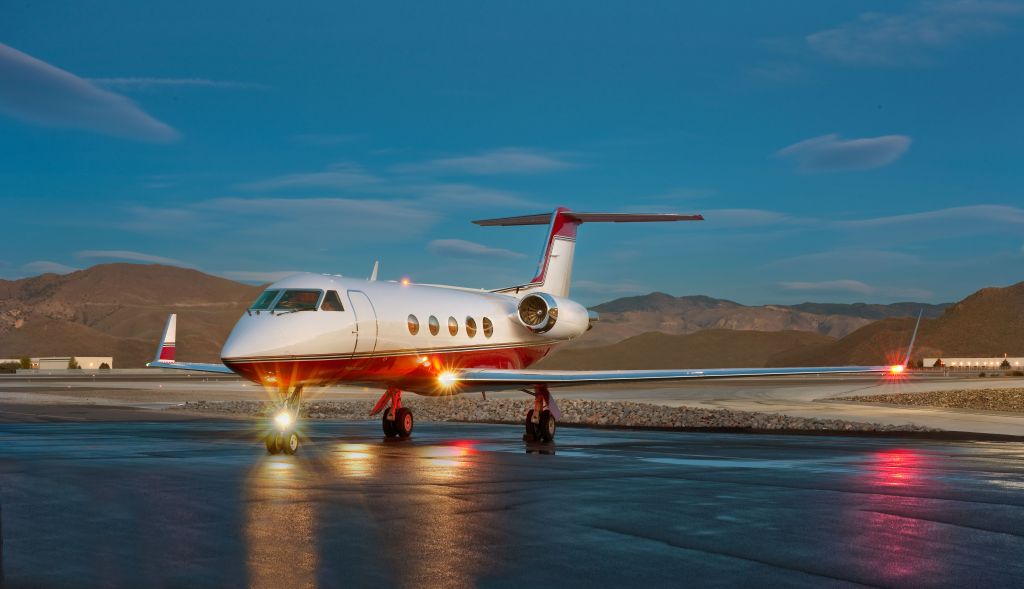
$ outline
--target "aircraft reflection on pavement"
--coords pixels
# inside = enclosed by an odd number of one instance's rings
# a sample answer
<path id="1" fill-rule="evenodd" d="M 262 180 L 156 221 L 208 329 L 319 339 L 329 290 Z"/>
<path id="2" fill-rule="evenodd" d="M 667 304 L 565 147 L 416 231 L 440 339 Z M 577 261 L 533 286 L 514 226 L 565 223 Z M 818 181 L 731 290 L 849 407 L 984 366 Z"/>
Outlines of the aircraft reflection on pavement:
<path id="1" fill-rule="evenodd" d="M 468 482 L 478 452 L 473 442 L 463 441 L 439 445 L 410 446 L 405 442 L 361 443 L 338 443 L 325 446 L 324 451 L 292 457 L 270 457 L 254 467 L 248 482 L 246 533 L 250 587 L 317 587 L 317 569 L 328 555 L 322 554 L 327 539 L 319 536 L 326 528 L 320 520 L 338 497 L 363 496 L 357 508 L 369 513 L 371 522 L 370 535 L 359 540 L 371 546 L 387 547 L 377 551 L 394 586 L 415 587 L 474 587 L 487 566 L 478 552 L 480 539 L 474 531 L 489 528 L 489 517 L 466 513 L 466 495 L 472 491 L 461 486 Z M 348 487 L 369 485 L 407 485 L 408 494 L 343 493 Z M 400 511 L 392 504 L 393 500 L 405 503 Z M 407 514 L 398 520 L 395 513 Z"/>
<path id="2" fill-rule="evenodd" d="M 316 475 L 309 471 L 305 462 L 281 457 L 271 457 L 258 463 L 249 478 L 245 530 L 249 586 L 254 588 L 269 587 L 317 587 L 316 576 L 319 558 L 315 531 L 319 507 L 309 497 L 310 484 Z"/>

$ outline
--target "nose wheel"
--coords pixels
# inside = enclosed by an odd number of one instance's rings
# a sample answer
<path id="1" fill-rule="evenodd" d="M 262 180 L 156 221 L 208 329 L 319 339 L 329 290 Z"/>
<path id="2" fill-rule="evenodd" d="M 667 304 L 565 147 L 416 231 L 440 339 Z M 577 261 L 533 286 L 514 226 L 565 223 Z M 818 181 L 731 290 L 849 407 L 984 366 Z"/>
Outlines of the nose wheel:
<path id="1" fill-rule="evenodd" d="M 379 412 L 383 411 L 382 418 L 382 428 L 386 438 L 396 438 L 405 439 L 410 437 L 414 426 L 413 414 L 409 409 L 401 406 L 401 391 L 395 387 L 389 387 L 375 405 L 370 414 L 374 415 Z"/>
<path id="2" fill-rule="evenodd" d="M 302 387 L 298 386 L 289 394 L 282 392 L 282 402 L 279 408 L 272 417 L 272 429 L 265 438 L 265 445 L 268 453 L 274 455 L 282 453 L 288 455 L 294 455 L 299 448 L 300 440 L 296 431 Z"/>
<path id="3" fill-rule="evenodd" d="M 265 443 L 268 453 L 275 455 L 281 453 L 288 455 L 293 455 L 297 452 L 300 441 L 296 432 L 291 431 L 289 432 L 278 432 L 269 434 L 265 439 Z"/>

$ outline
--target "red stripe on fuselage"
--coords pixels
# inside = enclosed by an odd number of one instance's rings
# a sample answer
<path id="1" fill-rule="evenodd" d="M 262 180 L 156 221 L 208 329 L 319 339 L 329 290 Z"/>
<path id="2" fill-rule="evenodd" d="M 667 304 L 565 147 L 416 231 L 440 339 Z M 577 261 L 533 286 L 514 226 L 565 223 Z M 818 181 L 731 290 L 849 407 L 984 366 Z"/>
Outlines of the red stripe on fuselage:
<path id="1" fill-rule="evenodd" d="M 268 361 L 223 359 L 224 363 L 232 370 L 247 379 L 268 386 L 283 388 L 299 385 L 354 384 L 379 385 L 393 385 L 405 390 L 427 393 L 438 392 L 437 376 L 445 370 L 475 368 L 522 369 L 534 364 L 548 354 L 555 342 L 550 345 L 514 347 L 452 352 L 438 352 L 421 355 L 400 355 L 357 358 L 345 357 L 318 360 L 278 359 Z"/>

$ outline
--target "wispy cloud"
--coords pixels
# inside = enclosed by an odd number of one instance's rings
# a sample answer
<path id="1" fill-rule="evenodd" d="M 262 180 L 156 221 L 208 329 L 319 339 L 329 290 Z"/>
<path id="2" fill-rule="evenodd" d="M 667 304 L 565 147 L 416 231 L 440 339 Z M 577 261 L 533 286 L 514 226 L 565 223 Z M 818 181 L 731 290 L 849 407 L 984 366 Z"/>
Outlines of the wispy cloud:
<path id="1" fill-rule="evenodd" d="M 1003 205 L 971 205 L 969 206 L 948 208 L 922 212 L 878 217 L 840 222 L 842 226 L 854 228 L 901 226 L 918 225 L 923 223 L 946 222 L 952 222 L 961 226 L 982 224 L 993 225 L 1024 225 L 1024 209 L 1016 207 Z"/>
<path id="2" fill-rule="evenodd" d="M 611 281 L 607 282 L 587 280 L 574 280 L 571 285 L 574 290 L 583 291 L 588 293 L 605 294 L 627 294 L 646 293 L 652 291 L 649 286 L 637 282 L 629 281 Z"/>
<path id="3" fill-rule="evenodd" d="M 336 145 L 355 141 L 359 136 L 354 134 L 326 133 L 313 133 L 309 134 L 298 134 L 290 136 L 289 140 L 295 143 L 310 145 L 321 146 Z"/>
<path id="4" fill-rule="evenodd" d="M 787 225 L 797 224 L 806 222 L 806 220 L 800 219 L 787 214 L 773 211 L 757 209 L 710 209 L 702 212 L 706 223 L 717 228 L 730 228 L 764 226 Z"/>
<path id="5" fill-rule="evenodd" d="M 223 276 L 230 279 L 244 282 L 259 283 L 259 284 L 275 282 L 293 275 L 300 273 L 300 271 L 227 271 L 219 273 Z"/>
<path id="6" fill-rule="evenodd" d="M 888 251 L 866 248 L 838 248 L 836 249 L 793 256 L 773 261 L 765 264 L 765 268 L 802 268 L 848 266 L 857 265 L 870 267 L 874 269 L 888 268 L 913 265 L 921 262 L 920 256 L 900 252 Z"/>
<path id="7" fill-rule="evenodd" d="M 442 174 L 496 175 L 505 174 L 531 174 L 557 171 L 576 167 L 575 163 L 569 161 L 559 154 L 548 153 L 539 150 L 510 147 L 492 150 L 472 155 L 435 159 L 427 162 L 398 165 L 394 169 L 400 172 L 430 172 Z"/>
<path id="8" fill-rule="evenodd" d="M 877 290 L 861 281 L 847 279 L 835 280 L 813 282 L 803 282 L 799 281 L 785 282 L 778 282 L 779 286 L 785 290 L 819 292 L 849 292 L 863 294 L 873 294 Z"/>
<path id="9" fill-rule="evenodd" d="M 477 207 L 482 205 L 498 207 L 521 208 L 527 207 L 534 208 L 546 208 L 547 207 L 527 199 L 513 192 L 469 184 L 449 183 L 435 183 L 410 187 L 410 190 L 433 202 L 448 205 L 470 205 Z"/>
<path id="10" fill-rule="evenodd" d="M 857 280 L 847 279 L 812 282 L 803 282 L 799 281 L 787 282 L 779 282 L 778 286 L 784 290 L 796 292 L 868 295 L 890 297 L 903 297 L 921 300 L 927 300 L 933 297 L 934 293 L 923 289 L 886 286 L 873 286 Z"/>
<path id="11" fill-rule="evenodd" d="M 6 45 L 0 45 L 0 112 L 29 123 L 43 126 L 81 129 L 124 138 L 152 142 L 170 142 L 179 138 L 179 134 L 175 129 L 147 114 L 128 98 L 110 92 L 72 74 L 30 56 Z"/>
<path id="12" fill-rule="evenodd" d="M 911 141 L 909 137 L 901 135 L 892 135 L 869 138 L 843 140 L 835 133 L 805 140 L 786 147 L 776 152 L 775 156 L 794 160 L 800 170 L 810 172 L 822 172 L 871 169 L 887 165 L 899 159 L 909 148 Z"/>
<path id="13" fill-rule="evenodd" d="M 972 38 L 1001 32 L 1007 29 L 1007 20 L 1024 12 L 1024 4 L 994 0 L 953 0 L 921 3 L 917 9 L 904 14 L 864 13 L 856 20 L 834 28 L 814 33 L 805 38 L 812 50 L 824 57 L 849 64 L 895 66 L 927 62 L 929 51 Z"/>
<path id="14" fill-rule="evenodd" d="M 428 245 L 428 250 L 436 255 L 459 258 L 480 259 L 514 259 L 526 257 L 522 253 L 500 248 L 495 248 L 460 239 L 441 239 L 431 241 Z"/>
<path id="15" fill-rule="evenodd" d="M 339 163 L 331 166 L 325 171 L 318 172 L 290 174 L 241 184 L 237 187 L 243 190 L 255 192 L 300 188 L 325 188 L 344 189 L 363 186 L 380 182 L 380 179 L 364 171 L 362 167 L 351 163 Z"/>
<path id="16" fill-rule="evenodd" d="M 747 72 L 754 78 L 771 82 L 780 83 L 791 82 L 802 79 L 806 76 L 806 68 L 801 64 L 790 62 L 773 62 L 761 64 L 750 69 Z"/>
<path id="17" fill-rule="evenodd" d="M 192 267 L 192 265 L 177 259 L 124 250 L 83 250 L 74 253 L 75 257 L 81 259 L 116 259 L 186 267 Z"/>
<path id="18" fill-rule="evenodd" d="M 79 268 L 72 267 L 67 265 L 51 261 L 40 260 L 27 263 L 21 268 L 25 271 L 35 274 L 43 274 L 47 273 L 62 274 L 67 274 L 79 270 Z"/>
<path id="19" fill-rule="evenodd" d="M 89 82 L 111 89 L 134 91 L 148 91 L 165 88 L 200 88 L 223 89 L 267 89 L 265 85 L 248 82 L 213 80 L 201 78 L 170 78 L 148 77 L 109 77 L 105 78 L 87 78 Z"/>

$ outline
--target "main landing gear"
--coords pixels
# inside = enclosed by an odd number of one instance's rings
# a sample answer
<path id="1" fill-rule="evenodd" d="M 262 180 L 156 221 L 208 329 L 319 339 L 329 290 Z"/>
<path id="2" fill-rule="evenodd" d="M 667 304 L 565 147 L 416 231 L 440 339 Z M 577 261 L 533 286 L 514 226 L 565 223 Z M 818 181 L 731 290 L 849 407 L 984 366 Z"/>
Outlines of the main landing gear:
<path id="1" fill-rule="evenodd" d="M 371 416 L 383 411 L 382 416 L 382 428 L 386 437 L 391 438 L 397 437 L 403 439 L 409 438 L 413 429 L 414 421 L 412 412 L 407 408 L 401 406 L 401 399 L 402 391 L 396 387 L 389 387 L 381 397 L 370 412 Z"/>
<path id="2" fill-rule="evenodd" d="M 294 388 L 290 394 L 285 390 L 280 393 L 281 401 L 278 409 L 272 417 L 272 428 L 265 438 L 266 450 L 271 454 L 283 453 L 289 455 L 295 454 L 299 446 L 299 438 L 296 432 L 301 397 L 302 387 L 300 384 Z"/>
<path id="3" fill-rule="evenodd" d="M 546 385 L 535 385 L 534 392 L 524 391 L 534 396 L 534 407 L 527 412 L 525 420 L 525 432 L 523 438 L 525 442 L 550 442 L 554 440 L 557 427 L 556 420 L 561 416 L 560 411 Z"/>

